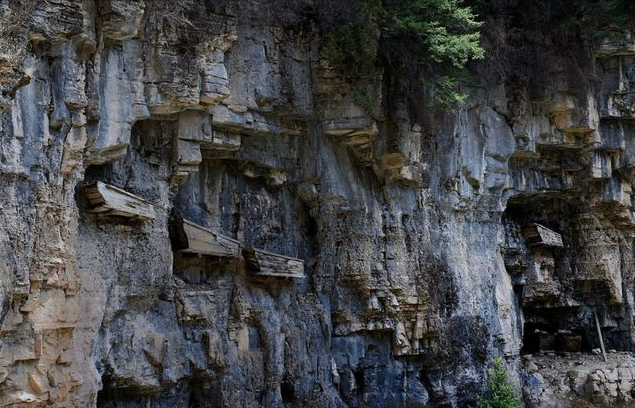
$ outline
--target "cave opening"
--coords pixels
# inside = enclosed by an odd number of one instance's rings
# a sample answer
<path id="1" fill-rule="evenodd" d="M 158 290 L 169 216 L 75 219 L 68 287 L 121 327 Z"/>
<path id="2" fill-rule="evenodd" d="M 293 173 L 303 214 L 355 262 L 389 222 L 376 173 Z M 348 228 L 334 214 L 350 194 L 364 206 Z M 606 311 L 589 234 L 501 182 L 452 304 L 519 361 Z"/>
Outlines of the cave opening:
<path id="1" fill-rule="evenodd" d="M 363 369 L 360 369 L 353 372 L 354 376 L 356 391 L 358 396 L 360 396 L 364 394 L 365 390 L 365 374 Z"/>
<path id="2" fill-rule="evenodd" d="M 430 399 L 430 402 L 435 403 L 440 403 L 444 400 L 444 396 L 439 393 L 437 388 L 432 385 L 432 381 L 428 372 L 425 368 L 418 371 L 418 379 L 421 384 L 428 395 Z"/>
<path id="3" fill-rule="evenodd" d="M 515 198 L 509 202 L 502 219 L 505 237 L 501 250 L 506 269 L 512 281 L 522 339 L 521 355 L 546 352 L 590 352 L 600 346 L 593 313 L 598 313 L 603 338 L 607 349 L 624 350 L 629 348 L 629 339 L 625 339 L 623 326 L 619 287 L 616 290 L 614 275 L 620 275 L 619 263 L 611 263 L 606 251 L 614 251 L 613 258 L 619 251 L 609 228 L 599 222 L 595 216 L 578 207 L 575 203 L 553 196 Z"/>
<path id="4" fill-rule="evenodd" d="M 293 381 L 286 377 L 280 385 L 280 391 L 282 400 L 284 404 L 291 404 L 296 401 L 295 388 Z"/>
<path id="5" fill-rule="evenodd" d="M 506 268 L 512 278 L 522 332 L 521 354 L 529 354 L 547 352 L 590 352 L 599 342 L 594 324 L 591 305 L 602 304 L 603 299 L 592 297 L 579 291 L 576 286 L 577 262 L 584 248 L 579 248 L 576 227 L 580 209 L 565 200 L 555 197 L 546 196 L 511 200 L 503 216 L 505 242 L 501 249 Z"/>
<path id="6" fill-rule="evenodd" d="M 98 391 L 97 396 L 96 406 L 100 408 L 107 408 L 114 407 L 115 401 L 113 400 L 113 396 L 111 390 L 111 385 L 110 387 L 111 381 L 105 374 L 102 378 L 102 388 Z"/>
<path id="7" fill-rule="evenodd" d="M 210 408 L 219 406 L 219 401 L 221 401 L 221 387 L 219 381 L 201 376 L 202 372 L 197 372 L 186 387 L 189 394 L 187 401 L 187 408 Z"/>
<path id="8" fill-rule="evenodd" d="M 113 379 L 107 374 L 102 375 L 102 388 L 98 391 L 97 396 L 96 407 L 101 408 L 115 408 L 123 405 L 124 404 L 131 406 L 138 406 L 145 405 L 144 399 L 148 397 L 137 388 L 125 387 L 120 388 L 115 385 Z"/>
<path id="9" fill-rule="evenodd" d="M 578 307 L 561 307 L 559 308 L 524 308 L 523 312 L 525 320 L 523 328 L 523 347 L 520 353 L 527 354 L 546 352 L 590 352 L 595 346 L 597 336 L 589 314 L 582 312 Z"/>
<path id="10" fill-rule="evenodd" d="M 540 309 L 527 309 L 523 311 L 525 321 L 523 327 L 523 341 L 522 354 L 529 354 L 547 352 L 579 352 L 588 353 L 601 347 L 594 314 L 597 313 L 603 340 L 606 350 L 625 351 L 632 350 L 632 344 L 628 325 L 620 318 L 615 318 L 619 313 L 615 308 L 601 305 L 599 306 L 584 306 Z"/>

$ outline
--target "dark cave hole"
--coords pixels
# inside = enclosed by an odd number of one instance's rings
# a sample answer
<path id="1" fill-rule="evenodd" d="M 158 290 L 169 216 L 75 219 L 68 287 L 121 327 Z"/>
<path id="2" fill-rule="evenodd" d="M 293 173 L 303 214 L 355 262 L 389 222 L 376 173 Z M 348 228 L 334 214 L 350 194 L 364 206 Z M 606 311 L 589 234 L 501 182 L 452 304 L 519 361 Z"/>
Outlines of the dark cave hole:
<path id="1" fill-rule="evenodd" d="M 196 393 L 194 392 L 192 392 L 189 398 L 187 407 L 190 408 L 197 408 L 200 406 L 199 401 L 199 399 Z"/>
<path id="2" fill-rule="evenodd" d="M 98 391 L 97 398 L 96 407 L 101 408 L 108 408 L 113 407 L 114 402 L 110 399 L 107 392 L 103 389 L 102 389 Z"/>
<path id="3" fill-rule="evenodd" d="M 358 395 L 362 395 L 364 393 L 365 389 L 365 383 L 364 385 L 365 378 L 364 371 L 362 370 L 357 370 L 353 372 L 354 376 L 356 389 Z"/>
<path id="4" fill-rule="evenodd" d="M 590 338 L 593 334 L 588 316 L 580 315 L 580 308 L 540 308 L 524 307 L 523 312 L 525 319 L 523 330 L 523 346 L 521 352 L 527 354 L 551 351 L 558 352 L 573 352 L 592 351 Z"/>
<path id="5" fill-rule="evenodd" d="M 366 356 L 369 357 L 379 357 L 381 354 L 380 348 L 376 346 L 371 344 L 372 345 L 368 345 L 366 352 Z"/>
<path id="6" fill-rule="evenodd" d="M 305 205 L 307 217 L 306 220 L 306 232 L 309 237 L 316 237 L 319 231 L 319 227 L 316 218 L 311 215 L 309 207 Z"/>
<path id="7" fill-rule="evenodd" d="M 586 335 L 578 332 L 564 331 L 555 331 L 541 324 L 525 323 L 524 328 L 522 354 L 530 354 L 550 351 L 559 352 L 573 352 L 590 351 Z"/>
<path id="8" fill-rule="evenodd" d="M 429 397 L 430 401 L 438 404 L 442 403 L 444 399 L 444 395 L 440 394 L 436 388 L 432 385 L 432 381 L 428 372 L 424 368 L 418 372 L 418 379 L 424 388 L 427 393 Z"/>
<path id="9" fill-rule="evenodd" d="M 285 379 L 280 385 L 280 391 L 283 403 L 288 404 L 292 403 L 296 401 L 295 389 L 294 384 L 290 379 Z"/>
<path id="10" fill-rule="evenodd" d="M 599 339 L 592 310 L 587 307 L 533 308 L 526 308 L 522 309 L 525 317 L 523 329 L 523 346 L 521 352 L 527 354 L 546 352 L 589 352 L 600 347 Z M 602 327 L 602 334 L 606 349 L 629 350 L 630 344 L 625 331 L 612 327 Z"/>
<path id="11" fill-rule="evenodd" d="M 115 408 L 122 405 L 122 403 L 131 405 L 139 405 L 144 404 L 142 400 L 143 396 L 139 389 L 129 388 L 116 388 L 113 384 L 113 382 L 109 375 L 106 374 L 102 376 L 102 389 L 98 391 L 97 398 L 96 407 L 101 408 Z"/>
<path id="12" fill-rule="evenodd" d="M 189 391 L 188 408 L 207 408 L 218 407 L 222 399 L 221 396 L 222 381 L 220 378 L 212 379 L 206 376 L 204 372 L 196 370 L 193 374 L 194 376 L 186 388 Z"/>
<path id="13" fill-rule="evenodd" d="M 106 375 L 102 375 L 102 388 L 98 391 L 97 396 L 97 401 L 96 406 L 99 408 L 108 408 L 115 407 L 115 402 L 110 378 Z"/>
<path id="14" fill-rule="evenodd" d="M 203 406 L 201 402 L 204 400 L 202 393 L 203 384 L 193 380 L 190 384 L 190 393 L 187 408 L 198 408 Z"/>

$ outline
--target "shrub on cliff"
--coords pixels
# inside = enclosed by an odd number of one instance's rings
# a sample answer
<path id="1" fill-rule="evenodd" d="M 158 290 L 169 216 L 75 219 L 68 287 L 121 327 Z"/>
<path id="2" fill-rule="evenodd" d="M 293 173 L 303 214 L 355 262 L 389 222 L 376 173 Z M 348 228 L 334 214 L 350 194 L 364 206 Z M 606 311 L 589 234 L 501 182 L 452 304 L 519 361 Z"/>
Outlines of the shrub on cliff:
<path id="1" fill-rule="evenodd" d="M 493 360 L 493 367 L 488 370 L 488 379 L 486 387 L 487 389 L 485 394 L 478 397 L 479 408 L 522 408 L 523 404 L 514 393 L 514 386 L 508 379 L 509 374 L 504 367 L 502 358 L 498 357 Z"/>

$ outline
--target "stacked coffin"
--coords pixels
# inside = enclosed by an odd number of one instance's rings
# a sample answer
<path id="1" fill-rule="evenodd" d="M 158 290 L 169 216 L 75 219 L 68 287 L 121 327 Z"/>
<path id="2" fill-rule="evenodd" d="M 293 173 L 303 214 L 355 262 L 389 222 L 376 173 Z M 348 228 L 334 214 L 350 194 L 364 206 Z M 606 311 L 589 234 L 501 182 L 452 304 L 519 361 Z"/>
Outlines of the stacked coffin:
<path id="1" fill-rule="evenodd" d="M 195 254 L 220 258 L 236 258 L 243 257 L 248 270 L 254 275 L 290 278 L 304 278 L 304 262 L 300 259 L 273 253 L 243 245 L 238 241 L 185 219 L 177 218 L 171 224 L 170 232 L 173 249 L 182 253 Z M 156 218 L 154 206 L 142 198 L 116 187 L 98 181 L 84 186 L 84 191 L 92 212 L 102 216 L 121 217 L 135 220 L 146 221 Z"/>
<path id="2" fill-rule="evenodd" d="M 304 278 L 304 264 L 302 260 L 245 246 L 238 241 L 187 220 L 179 218 L 172 222 L 171 232 L 173 247 L 176 251 L 223 258 L 238 258 L 242 255 L 245 260 L 246 267 L 252 275 L 291 278 Z"/>

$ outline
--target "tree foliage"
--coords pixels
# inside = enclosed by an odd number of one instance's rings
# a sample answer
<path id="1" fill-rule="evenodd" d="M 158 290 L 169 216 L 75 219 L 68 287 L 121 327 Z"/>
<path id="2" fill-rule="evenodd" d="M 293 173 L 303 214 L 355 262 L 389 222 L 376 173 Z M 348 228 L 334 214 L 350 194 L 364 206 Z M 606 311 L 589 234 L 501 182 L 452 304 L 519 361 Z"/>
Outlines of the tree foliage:
<path id="1" fill-rule="evenodd" d="M 469 61 L 483 58 L 484 52 L 479 44 L 481 24 L 470 8 L 463 5 L 461 0 L 364 0 L 361 5 L 357 21 L 345 24 L 330 31 L 327 36 L 323 50 L 326 57 L 337 67 L 350 74 L 358 76 L 370 72 L 379 57 L 383 63 L 415 80 L 419 87 L 426 90 L 435 104 L 446 106 L 463 100 L 465 96 L 455 91 Z"/>
<path id="2" fill-rule="evenodd" d="M 409 1 L 400 1 L 386 2 L 384 23 L 382 28 L 387 38 L 397 40 L 409 39 L 414 41 L 412 49 L 421 57 L 426 53 L 433 62 L 450 64 L 457 68 L 464 68 L 468 61 L 472 59 L 479 59 L 483 57 L 483 50 L 479 45 L 480 34 L 479 29 L 481 25 L 469 7 L 462 7 L 460 0 L 413 0 Z"/>
<path id="3" fill-rule="evenodd" d="M 577 0 L 572 2 L 573 9 L 570 16 L 565 23 L 570 26 L 579 28 L 583 36 L 588 40 L 593 40 L 601 38 L 619 39 L 624 33 L 624 29 L 634 29 L 635 3 L 630 0 Z"/>
<path id="4" fill-rule="evenodd" d="M 478 400 L 480 408 L 522 408 L 522 403 L 514 392 L 514 385 L 508 380 L 508 372 L 504 367 L 502 358 L 498 357 L 493 360 L 493 367 L 488 370 L 487 392 L 483 395 L 479 396 Z"/>

